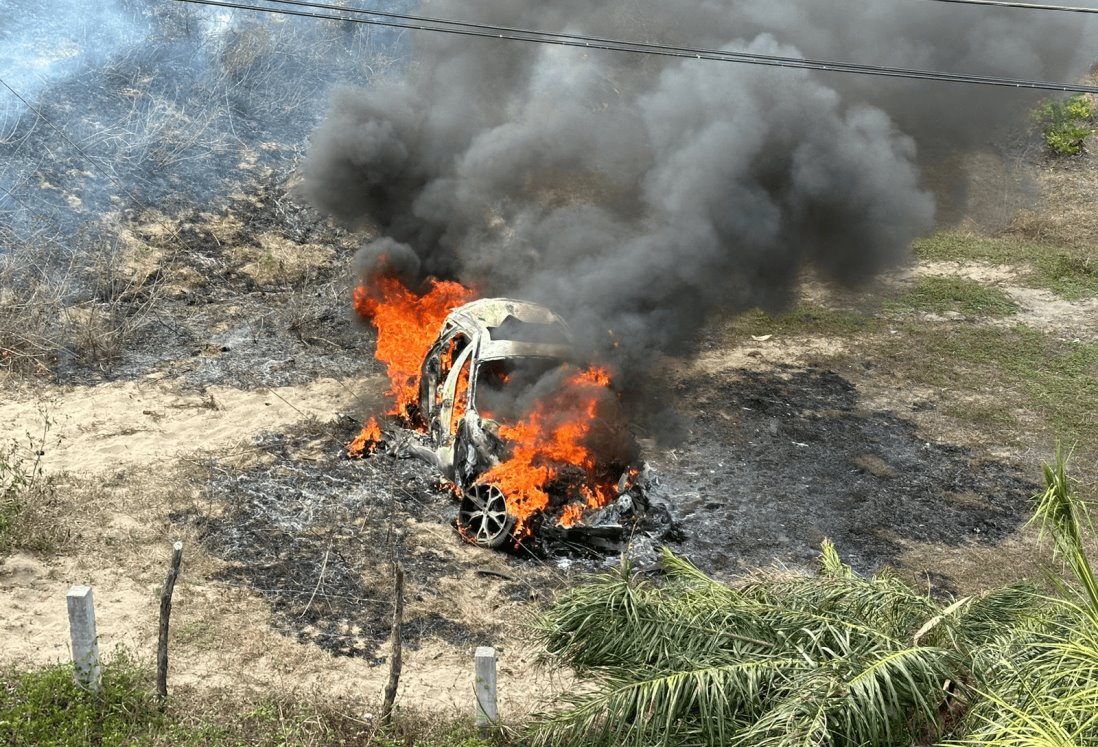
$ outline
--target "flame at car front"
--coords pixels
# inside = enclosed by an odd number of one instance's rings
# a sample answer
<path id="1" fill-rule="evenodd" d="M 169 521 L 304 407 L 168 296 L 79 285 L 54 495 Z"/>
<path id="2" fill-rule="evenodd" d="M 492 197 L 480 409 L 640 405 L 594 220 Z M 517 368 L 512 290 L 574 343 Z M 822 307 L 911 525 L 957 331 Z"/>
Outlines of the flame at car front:
<path id="1" fill-rule="evenodd" d="M 500 425 L 499 436 L 511 445 L 510 456 L 480 476 L 477 483 L 497 485 L 504 494 L 509 513 L 518 519 L 513 533 L 518 539 L 529 534 L 531 519 L 549 506 L 551 485 L 565 491 L 573 500 L 562 515 L 562 524 L 568 525 L 578 522 L 584 508 L 600 508 L 616 498 L 617 480 L 598 473 L 598 459 L 588 442 L 594 424 L 603 420 L 600 410 L 612 392 L 609 388 L 610 378 L 607 369 L 592 367 L 568 375 L 556 390 L 537 400 L 529 413 L 515 425 Z"/>
<path id="2" fill-rule="evenodd" d="M 475 485 L 495 485 L 504 495 L 508 513 L 516 519 L 512 534 L 517 541 L 531 533 L 537 517 L 550 507 L 551 494 L 557 496 L 558 521 L 563 527 L 580 523 L 586 510 L 602 507 L 617 498 L 617 473 L 600 465 L 599 444 L 608 440 L 596 432 L 596 428 L 622 428 L 622 424 L 607 414 L 614 398 L 608 369 L 593 366 L 583 369 L 565 365 L 559 370 L 559 382 L 547 393 L 536 398 L 514 422 L 499 423 L 497 433 L 506 445 L 498 460 L 475 479 Z M 449 312 L 473 300 L 476 292 L 454 281 L 429 281 L 421 295 L 410 290 L 397 278 L 379 275 L 355 288 L 354 305 L 358 314 L 377 328 L 377 358 L 385 364 L 393 403 L 387 414 L 396 416 L 404 427 L 424 431 L 426 426 L 418 410 L 422 364 Z M 347 450 L 348 456 L 364 456 L 372 453 L 383 436 L 373 416 Z M 459 385 L 451 421 L 458 422 L 466 410 L 467 376 Z"/>
<path id="3" fill-rule="evenodd" d="M 408 424 L 415 424 L 421 361 L 434 340 L 439 328 L 451 310 L 475 298 L 475 291 L 456 282 L 428 280 L 426 291 L 421 296 L 408 289 L 399 279 L 389 276 L 377 276 L 368 284 L 360 284 L 354 291 L 354 306 L 358 314 L 373 325 L 378 331 L 375 357 L 386 366 L 390 386 L 386 394 L 394 398 L 389 414 L 396 415 Z"/>

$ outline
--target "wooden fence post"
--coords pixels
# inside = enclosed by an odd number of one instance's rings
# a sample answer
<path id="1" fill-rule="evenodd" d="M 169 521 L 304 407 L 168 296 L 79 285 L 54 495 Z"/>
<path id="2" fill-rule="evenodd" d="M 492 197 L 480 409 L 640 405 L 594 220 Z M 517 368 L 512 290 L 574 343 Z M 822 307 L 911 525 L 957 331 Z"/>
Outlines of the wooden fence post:
<path id="1" fill-rule="evenodd" d="M 403 619 L 404 599 L 404 571 L 401 561 L 394 561 L 395 604 L 393 618 L 391 625 L 391 646 L 389 676 L 389 680 L 384 692 L 384 699 L 382 709 L 382 721 L 386 724 L 390 724 L 402 668 L 402 633 L 401 628 Z"/>
<path id="2" fill-rule="evenodd" d="M 66 599 L 70 630 L 70 635 L 76 682 L 94 692 L 99 690 L 101 682 L 101 674 L 92 589 L 89 586 L 73 585 L 68 593 Z"/>
<path id="3" fill-rule="evenodd" d="M 475 652 L 475 683 L 476 705 L 476 724 L 483 736 L 487 735 L 496 724 L 498 720 L 496 670 L 496 656 L 495 649 L 491 647 L 478 647 Z"/>
<path id="4" fill-rule="evenodd" d="M 161 595 L 157 663 L 157 690 L 160 698 L 167 698 L 168 637 L 172 598 L 174 587 L 180 568 L 183 544 L 180 540 L 174 543 L 171 564 Z"/>

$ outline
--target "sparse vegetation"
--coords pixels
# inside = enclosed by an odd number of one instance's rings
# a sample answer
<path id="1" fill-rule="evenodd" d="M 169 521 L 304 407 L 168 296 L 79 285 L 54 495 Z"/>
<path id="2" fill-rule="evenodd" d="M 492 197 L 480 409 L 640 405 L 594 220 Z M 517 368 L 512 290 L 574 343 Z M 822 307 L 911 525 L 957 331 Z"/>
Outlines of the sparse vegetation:
<path id="1" fill-rule="evenodd" d="M 76 685 L 71 664 L 59 664 L 22 672 L 10 666 L 0 671 L 0 743 L 14 747 L 109 745 L 203 745 L 207 747 L 307 747 L 329 745 L 384 747 L 484 747 L 508 744 L 501 735 L 489 741 L 478 737 L 471 721 L 398 712 L 392 724 L 386 728 L 374 720 L 346 714 L 319 700 L 267 697 L 253 701 L 227 696 L 205 698 L 191 694 L 170 698 L 162 708 L 156 695 L 150 671 L 123 649 L 103 663 L 103 688 L 94 694 Z"/>
<path id="2" fill-rule="evenodd" d="M 915 243 L 914 249 L 917 259 L 935 261 L 976 261 L 999 265 L 1008 265 L 1018 269 L 1020 283 L 1048 289 L 1069 300 L 1098 296 L 1098 258 L 1092 246 L 1080 247 L 1053 246 L 1029 242 L 1012 236 L 992 237 L 954 233 L 940 233 Z"/>
<path id="3" fill-rule="evenodd" d="M 902 312 L 915 311 L 942 314 L 953 312 L 975 317 L 998 317 L 1011 315 L 1017 311 L 1017 305 L 1002 291 L 979 282 L 957 277 L 942 277 L 933 276 L 919 278 L 913 287 L 899 298 L 885 304 L 886 310 Z"/>
<path id="4" fill-rule="evenodd" d="M 728 335 L 735 340 L 749 339 L 751 335 L 759 336 L 768 334 L 837 337 L 848 337 L 881 330 L 884 326 L 884 321 L 869 313 L 857 310 L 831 308 L 815 304 L 803 303 L 786 313 L 772 314 L 757 310 L 742 314 L 730 320 L 725 328 Z"/>
<path id="5" fill-rule="evenodd" d="M 53 551 L 65 532 L 56 520 L 57 502 L 55 477 L 43 474 L 40 458 L 45 447 L 51 421 L 44 412 L 42 434 L 37 437 L 27 434 L 25 444 L 14 438 L 9 442 L 0 444 L 0 559 L 14 551 L 21 550 L 44 553 Z"/>
<path id="6" fill-rule="evenodd" d="M 161 279 L 158 273 L 126 271 L 127 259 L 115 236 L 85 232 L 65 247 L 57 236 L 43 240 L 44 244 L 27 244 L 0 228 L 0 242 L 6 243 L 6 251 L 0 255 L 0 370 L 42 374 L 51 370 L 62 360 L 100 368 L 118 359 L 148 322 L 160 299 Z"/>
<path id="7" fill-rule="evenodd" d="M 879 350 L 890 367 L 902 370 L 922 383 L 945 388 L 955 392 L 996 393 L 1002 408 L 1022 407 L 1037 415 L 1049 434 L 1055 433 L 1089 453 L 1098 447 L 1098 421 L 1094 408 L 1085 404 L 1098 402 L 1098 343 L 1064 341 L 1024 325 L 1007 328 L 995 327 L 954 326 L 943 328 L 911 321 L 898 325 L 898 334 L 883 339 Z"/>
<path id="8" fill-rule="evenodd" d="M 1086 94 L 1078 94 L 1062 100 L 1050 100 L 1039 107 L 1034 113 L 1034 117 L 1041 129 L 1042 135 L 1047 145 L 1054 153 L 1062 155 L 1074 155 L 1081 151 L 1087 138 L 1094 133 L 1093 108 L 1090 100 Z"/>

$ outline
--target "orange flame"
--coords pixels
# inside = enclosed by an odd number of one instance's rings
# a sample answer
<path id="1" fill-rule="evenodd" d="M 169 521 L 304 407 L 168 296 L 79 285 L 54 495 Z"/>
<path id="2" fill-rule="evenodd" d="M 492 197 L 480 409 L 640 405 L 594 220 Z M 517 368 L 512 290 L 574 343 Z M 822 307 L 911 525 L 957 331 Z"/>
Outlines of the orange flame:
<path id="1" fill-rule="evenodd" d="M 530 520 L 549 506 L 549 486 L 560 477 L 564 466 L 578 468 L 585 482 L 579 489 L 589 508 L 607 505 L 616 495 L 616 484 L 598 479 L 595 454 L 584 441 L 598 416 L 599 404 L 608 396 L 609 372 L 604 369 L 593 367 L 569 376 L 557 391 L 539 400 L 529 414 L 515 425 L 501 425 L 499 435 L 512 446 L 510 457 L 484 473 L 477 482 L 495 484 L 505 496 L 509 513 L 516 517 L 515 537 L 520 538 L 530 533 Z"/>
<path id="2" fill-rule="evenodd" d="M 386 365 L 390 386 L 386 393 L 395 399 L 389 412 L 410 424 L 415 420 L 421 362 L 434 340 L 442 323 L 450 311 L 475 297 L 474 291 L 455 282 L 429 280 L 426 294 L 416 295 L 394 277 L 377 277 L 370 285 L 362 284 L 354 290 L 354 306 L 359 315 L 370 322 L 377 329 L 378 335 L 375 357 Z M 382 436 L 375 418 L 371 417 L 362 431 L 348 447 L 348 455 L 354 457 L 373 453 Z"/>
<path id="3" fill-rule="evenodd" d="M 467 407 L 467 401 L 466 392 L 468 391 L 470 375 L 468 365 L 460 370 L 456 384 L 453 408 L 451 414 L 451 431 L 456 431 L 457 425 L 465 414 Z"/>
<path id="4" fill-rule="evenodd" d="M 607 505 L 617 496 L 616 481 L 599 472 L 595 453 L 587 442 L 593 424 L 600 420 L 600 406 L 610 395 L 610 373 L 604 368 L 592 367 L 568 375 L 557 391 L 540 399 L 526 416 L 514 425 L 500 425 L 499 436 L 510 445 L 510 456 L 481 475 L 477 482 L 497 484 L 506 498 L 508 512 L 518 519 L 513 533 L 518 540 L 532 531 L 531 520 L 550 505 L 549 491 L 563 487 L 569 501 L 560 514 L 559 525 L 567 527 L 578 523 L 586 510 Z M 449 311 L 472 300 L 476 292 L 455 282 L 430 280 L 422 296 L 412 292 L 396 278 L 383 276 L 354 289 L 354 309 L 378 330 L 376 357 L 386 365 L 393 405 L 388 414 L 398 416 L 406 426 L 423 425 L 416 422 L 421 364 Z M 373 416 L 346 450 L 352 458 L 373 453 L 384 436 Z M 464 415 L 469 370 L 461 371 L 451 426 Z"/>
<path id="5" fill-rule="evenodd" d="M 565 506 L 560 515 L 558 522 L 561 526 L 566 528 L 574 526 L 581 520 L 584 513 L 584 505 L 577 503 L 570 503 Z"/>
<path id="6" fill-rule="evenodd" d="M 378 332 L 376 358 L 386 364 L 390 387 L 386 393 L 395 399 L 389 413 L 408 420 L 417 403 L 420 368 L 423 358 L 433 342 L 443 321 L 451 310 L 473 299 L 475 295 L 474 291 L 456 282 L 429 280 L 427 293 L 416 295 L 395 278 L 382 276 L 370 285 L 359 285 L 354 292 L 354 306 L 359 315 L 371 322 Z"/>
<path id="7" fill-rule="evenodd" d="M 375 417 L 371 416 L 359 434 L 347 447 L 347 455 L 350 457 L 360 457 L 374 453 L 377 447 L 383 439 L 383 434 Z"/>

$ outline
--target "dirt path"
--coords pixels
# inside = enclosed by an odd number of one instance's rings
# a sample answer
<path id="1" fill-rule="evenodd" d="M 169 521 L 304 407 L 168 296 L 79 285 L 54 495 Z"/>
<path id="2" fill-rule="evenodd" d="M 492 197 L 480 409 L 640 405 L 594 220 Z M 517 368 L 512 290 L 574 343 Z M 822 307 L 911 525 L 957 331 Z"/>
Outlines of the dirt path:
<path id="1" fill-rule="evenodd" d="M 279 429 L 308 418 L 330 419 L 342 412 L 355 412 L 355 393 L 380 385 L 378 379 L 319 379 L 306 386 L 244 390 L 223 386 L 210 386 L 201 392 L 183 388 L 157 373 L 140 379 L 66 388 L 49 386 L 13 392 L 0 407 L 0 432 L 39 438 L 45 420 L 49 421 L 42 466 L 47 472 L 69 473 L 82 477 L 131 469 L 171 468 L 175 460 L 211 453 L 223 460 L 242 450 L 260 433 Z"/>

